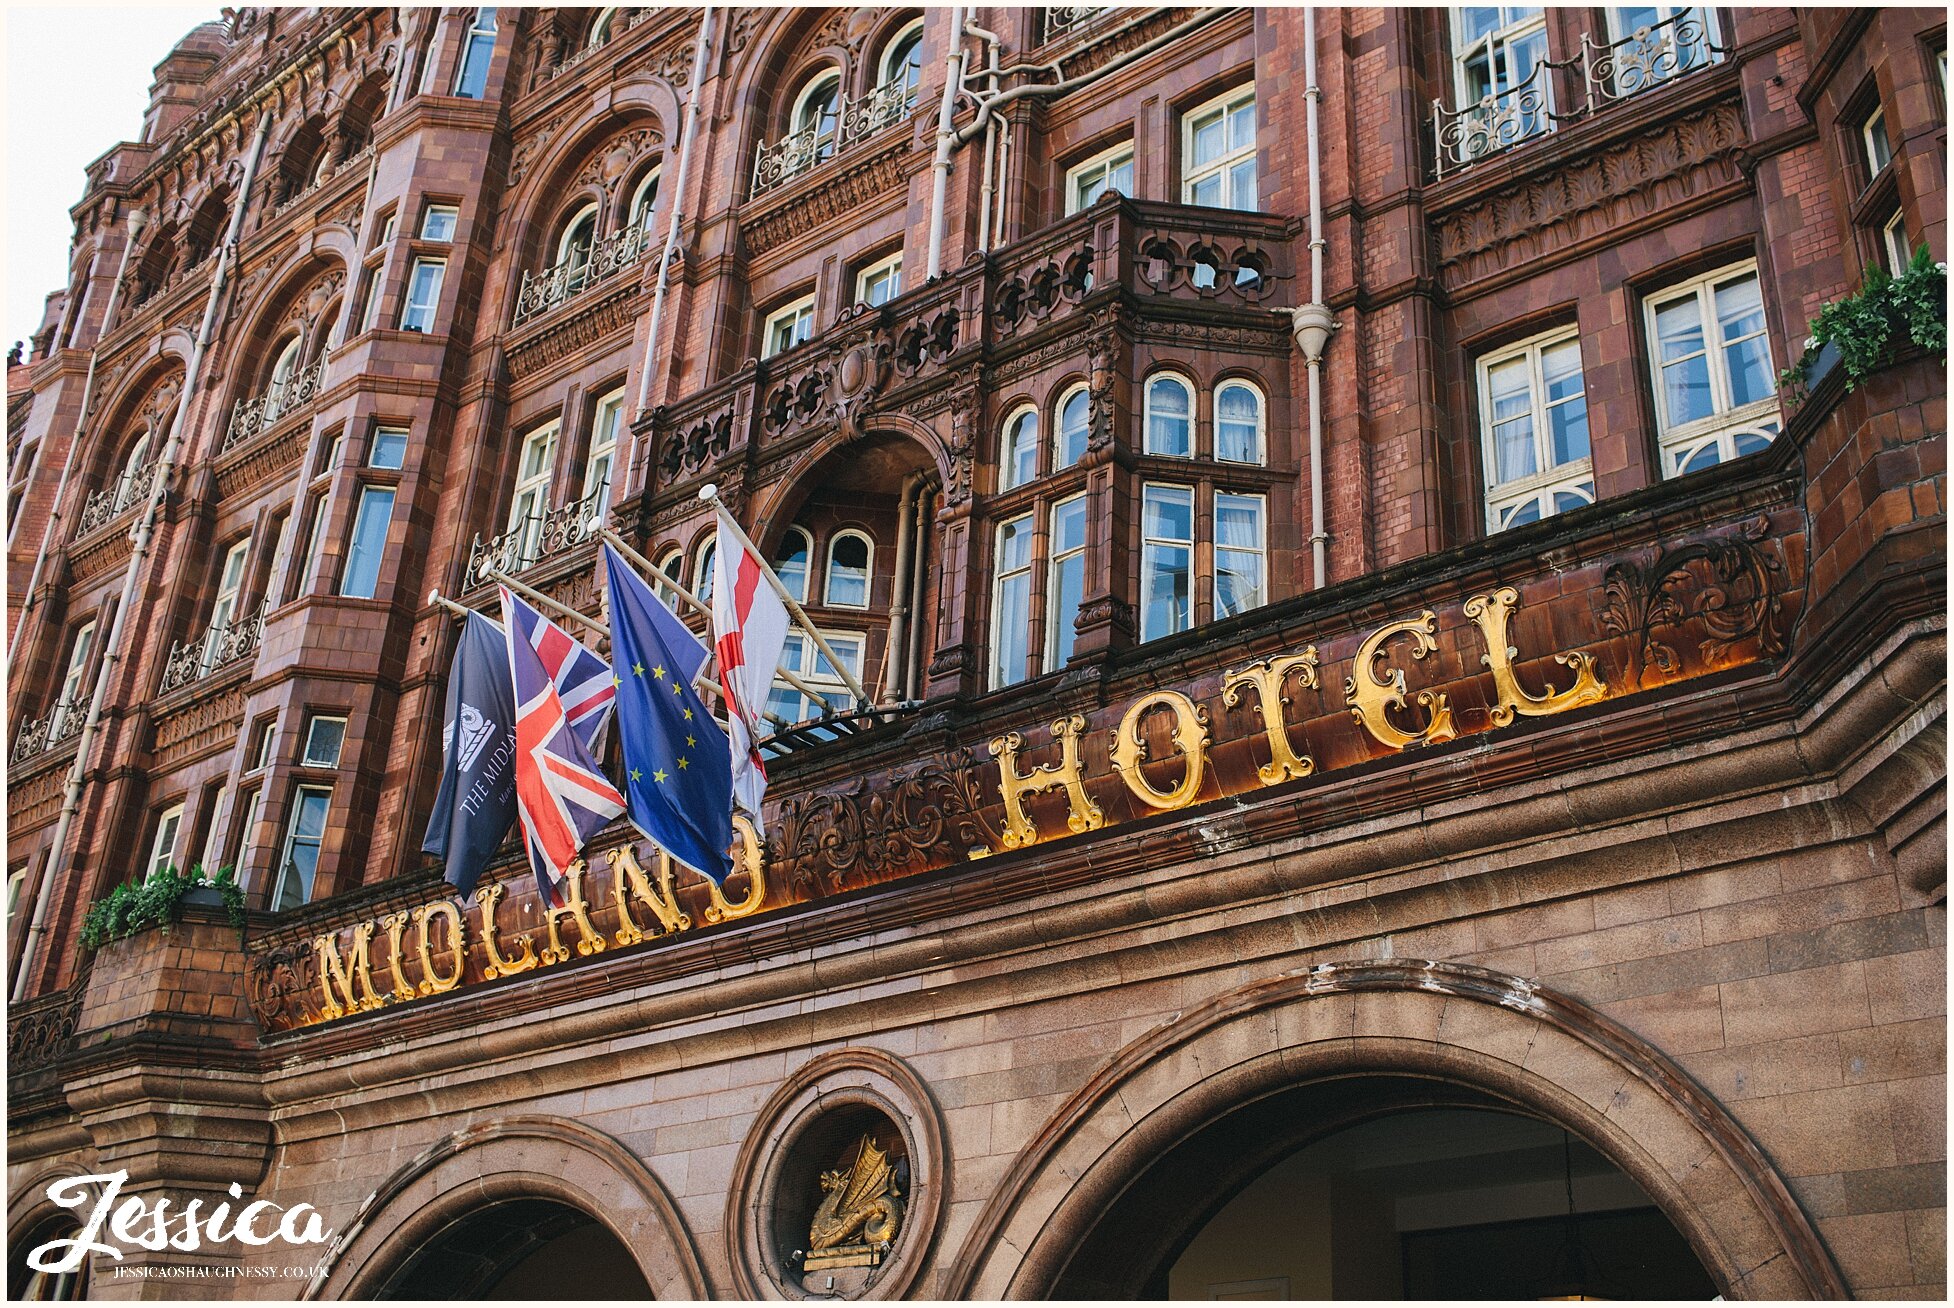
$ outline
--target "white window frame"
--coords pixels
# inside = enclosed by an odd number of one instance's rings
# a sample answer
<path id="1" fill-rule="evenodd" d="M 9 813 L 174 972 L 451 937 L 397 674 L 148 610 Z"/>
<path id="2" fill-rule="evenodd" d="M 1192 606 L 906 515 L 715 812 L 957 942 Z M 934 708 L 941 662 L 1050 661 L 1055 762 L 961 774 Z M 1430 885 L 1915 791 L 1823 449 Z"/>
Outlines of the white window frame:
<path id="1" fill-rule="evenodd" d="M 1756 260 L 1746 260 L 1652 292 L 1643 298 L 1643 318 L 1658 425 L 1663 478 L 1675 477 L 1705 447 L 1714 441 L 1720 464 L 1756 450 L 1738 451 L 1739 438 L 1774 440 L 1781 431 L 1781 409 L 1776 386 L 1775 360 L 1770 349 L 1768 321 L 1762 334 L 1766 352 L 1765 374 L 1772 384 L 1772 394 L 1735 410 L 1731 406 L 1731 388 L 1715 311 L 1714 294 L 1716 286 L 1748 276 L 1757 279 L 1762 297 L 1763 283 Z M 1670 423 L 1662 374 L 1662 359 L 1656 319 L 1658 307 L 1692 294 L 1697 297 L 1710 364 L 1712 412 L 1709 416 L 1677 427 Z"/>
<path id="2" fill-rule="evenodd" d="M 1022 403 L 1010 411 L 1000 432 L 999 463 L 999 490 L 1004 491 L 1028 484 L 1039 477 L 1039 416 L 1036 406 Z M 1021 456 L 1028 454 L 1030 466 L 1020 475 Z"/>
<path id="3" fill-rule="evenodd" d="M 1269 521 L 1268 498 L 1265 494 L 1217 490 L 1214 495 L 1210 579 L 1210 613 L 1216 620 L 1268 605 L 1270 598 L 1268 544 Z M 1256 558 L 1258 574 L 1255 601 L 1230 612 L 1223 612 L 1220 582 L 1220 555 L 1224 550 L 1231 554 L 1251 554 Z M 1255 547 L 1223 546 L 1220 523 L 1222 504 L 1225 499 L 1254 505 L 1258 529 L 1259 544 Z"/>
<path id="4" fill-rule="evenodd" d="M 701 548 L 695 560 L 693 580 L 693 593 L 702 603 L 710 608 L 716 561 L 716 540 L 708 539 Z"/>
<path id="5" fill-rule="evenodd" d="M 305 736 L 301 745 L 300 766 L 315 768 L 334 769 L 339 767 L 344 747 L 348 719 L 345 715 L 329 714 L 311 714 L 306 720 Z M 315 757 L 313 752 L 317 730 L 321 724 L 337 724 L 340 730 L 339 740 L 328 760 Z"/>
<path id="6" fill-rule="evenodd" d="M 890 35 L 883 45 L 877 63 L 878 72 L 877 87 L 890 85 L 897 75 L 891 61 L 898 47 L 913 33 L 918 37 L 915 62 L 905 61 L 904 67 L 910 71 L 905 79 L 910 103 L 914 103 L 916 92 L 920 79 L 922 57 L 921 34 L 923 19 L 919 17 L 907 23 Z"/>
<path id="7" fill-rule="evenodd" d="M 1083 605 L 1084 592 L 1083 561 L 1086 555 L 1090 522 L 1088 496 L 1083 492 L 1057 501 L 1050 506 L 1048 520 L 1046 582 L 1044 668 L 1055 672 L 1069 661 L 1070 649 L 1062 653 L 1059 647 L 1061 634 L 1076 638 L 1076 611 L 1068 617 L 1059 613 L 1060 595 L 1059 575 L 1063 566 L 1074 559 L 1081 560 L 1082 581 L 1080 599 Z M 1083 505 L 1087 516 L 1078 546 L 1061 549 L 1058 527 L 1060 513 L 1074 505 Z"/>
<path id="8" fill-rule="evenodd" d="M 1536 12 L 1510 22 L 1505 22 L 1479 37 L 1468 39 L 1464 29 L 1464 7 L 1452 6 L 1449 13 L 1455 103 L 1464 108 L 1478 105 L 1483 96 L 1474 93 L 1467 75 L 1467 61 L 1484 51 L 1493 70 L 1493 96 L 1498 97 L 1510 94 L 1518 83 L 1513 79 L 1512 46 L 1539 31 L 1545 33 L 1546 7 L 1491 5 L 1471 8 L 1536 8 Z M 1542 90 L 1547 99 L 1548 116 L 1543 117 L 1542 126 L 1534 135 L 1551 131 L 1552 88 L 1543 80 Z M 1620 20 L 1611 8 L 1609 18 L 1611 26 Z M 1507 84 L 1505 91 L 1498 89 L 1503 75 Z M 1552 53 L 1543 48 L 1543 57 Z"/>
<path id="9" fill-rule="evenodd" d="M 613 34 L 609 29 L 618 12 L 618 6 L 607 6 L 600 9 L 589 30 L 585 48 L 594 49 L 606 44 L 613 38 Z"/>
<path id="10" fill-rule="evenodd" d="M 649 235 L 650 220 L 656 212 L 657 190 L 661 184 L 661 166 L 650 167 L 634 188 L 629 206 L 625 210 L 627 227 L 643 227 L 647 236 Z M 652 191 L 652 198 L 647 202 L 645 198 L 648 189 Z"/>
<path id="11" fill-rule="evenodd" d="M 1161 370 L 1148 375 L 1143 385 L 1143 453 L 1153 456 L 1175 458 L 1194 458 L 1198 445 L 1196 429 L 1198 388 L 1191 377 L 1177 371 Z M 1186 448 L 1183 452 L 1156 448 L 1154 433 L 1154 395 L 1156 386 L 1164 382 L 1171 382 L 1180 386 L 1187 400 L 1186 426 Z"/>
<path id="12" fill-rule="evenodd" d="M 788 528 L 774 554 L 773 567 L 797 602 L 804 604 L 808 602 L 809 589 L 815 569 L 815 552 L 812 532 L 797 524 Z M 785 555 L 790 552 L 786 548 L 789 539 L 799 537 L 803 554 L 802 574 L 798 593 L 785 575 L 779 571 Z"/>
<path id="13" fill-rule="evenodd" d="M 348 540 L 348 549 L 339 592 L 343 596 L 357 598 L 374 598 L 377 594 L 385 561 L 385 543 L 398 497 L 396 487 L 382 484 L 364 484 L 360 486 Z M 378 547 L 379 554 L 374 567 L 373 593 L 366 595 L 356 595 L 348 588 L 353 584 L 356 564 L 362 557 L 359 552 L 362 528 L 369 505 L 378 503 L 381 496 L 386 496 L 387 508 L 384 527 Z"/>
<path id="14" fill-rule="evenodd" d="M 1083 201 L 1082 193 L 1086 186 L 1095 182 L 1103 184 L 1101 194 L 1107 189 L 1120 190 L 1121 195 L 1130 195 L 1130 189 L 1123 190 L 1113 185 L 1111 178 L 1123 162 L 1129 173 L 1129 189 L 1137 185 L 1135 143 L 1130 137 L 1067 169 L 1064 180 L 1065 212 L 1067 216 L 1083 211 L 1100 198 L 1096 193 L 1091 201 Z"/>
<path id="15" fill-rule="evenodd" d="M 447 263 L 445 258 L 416 257 L 410 266 L 406 301 L 402 309 L 401 330 L 431 334 L 438 311 Z M 420 298 L 423 290 L 422 275 L 424 270 L 431 272 L 424 298 Z"/>
<path id="16" fill-rule="evenodd" d="M 676 582 L 682 583 L 684 578 L 684 550 L 674 547 L 666 552 L 656 564 L 659 571 Z M 662 581 L 654 580 L 654 591 L 675 613 L 679 612 L 679 607 L 682 602 L 673 588 Z"/>
<path id="17" fill-rule="evenodd" d="M 505 530 L 519 533 L 518 558 L 524 566 L 532 561 L 539 542 L 544 517 L 551 508 L 551 491 L 561 426 L 560 419 L 551 419 L 526 434 L 519 452 L 516 481 L 512 491 L 509 513 Z M 532 460 L 532 452 L 540 449 L 540 460 Z M 533 468 L 538 461 L 541 469 Z"/>
<path id="18" fill-rule="evenodd" d="M 832 64 L 826 64 L 809 75 L 796 95 L 790 117 L 790 132 L 796 134 L 806 131 L 811 125 L 815 128 L 814 147 L 810 154 L 810 164 L 824 161 L 832 157 L 836 149 L 843 92 L 843 80 L 840 68 Z M 816 92 L 828 84 L 833 85 L 833 99 L 828 109 L 811 122 L 808 117 Z"/>
<path id="19" fill-rule="evenodd" d="M 277 731 L 277 721 L 275 716 L 268 716 L 254 723 L 252 729 L 256 733 L 255 750 L 245 769 L 246 776 L 261 771 L 270 766 L 275 755 Z"/>
<path id="20" fill-rule="evenodd" d="M 828 706 L 838 711 L 846 711 L 854 697 L 844 678 L 820 671 L 825 658 L 806 632 L 794 627 L 789 631 L 782 650 L 781 667 L 793 672 L 830 702 Z M 843 667 L 859 680 L 862 674 L 867 639 L 865 634 L 821 628 L 821 634 L 840 659 Z M 788 719 L 789 724 L 812 720 L 816 715 L 807 695 L 781 677 L 770 686 L 768 704 L 773 705 L 776 696 L 791 696 L 799 706 L 797 718 Z M 764 722 L 761 731 L 770 734 L 776 729 L 771 722 Z"/>
<path id="21" fill-rule="evenodd" d="M 591 508 L 587 521 L 592 526 L 601 525 L 615 491 L 616 454 L 623 421 L 625 390 L 621 387 L 600 396 L 592 412 L 592 425 L 585 461 L 585 471 L 580 499 L 587 500 L 598 494 L 598 502 Z"/>
<path id="22" fill-rule="evenodd" d="M 463 36 L 461 56 L 458 62 L 452 93 L 457 97 L 479 99 L 485 96 L 489 66 L 492 62 L 499 29 L 495 7 L 480 7 Z M 467 89 L 471 73 L 478 65 L 480 69 L 480 87 L 473 91 Z M 475 62 L 480 54 L 480 63 Z"/>
<path id="23" fill-rule="evenodd" d="M 1508 522 L 1530 502 L 1539 505 L 1538 520 L 1556 515 L 1555 496 L 1562 493 L 1576 495 L 1592 505 L 1596 497 L 1592 455 L 1562 464 L 1553 463 L 1551 414 L 1544 377 L 1544 352 L 1580 339 L 1578 327 L 1563 327 L 1544 332 L 1502 348 L 1486 352 L 1476 360 L 1481 461 L 1483 471 L 1486 532 L 1493 534 L 1505 529 Z M 1492 388 L 1493 369 L 1523 359 L 1528 367 L 1530 416 L 1536 469 L 1533 474 L 1506 482 L 1499 481 Z M 1583 355 L 1581 403 L 1586 406 L 1585 359 Z"/>
<path id="24" fill-rule="evenodd" d="M 1142 548 L 1140 554 L 1141 640 L 1161 639 L 1190 629 L 1196 624 L 1197 542 L 1199 536 L 1195 488 L 1185 483 L 1148 482 L 1142 484 L 1141 515 Z M 1155 549 L 1184 547 L 1187 558 L 1187 625 L 1162 632 L 1157 636 L 1149 636 L 1152 604 L 1149 561 Z M 1146 500 L 1155 492 L 1171 493 L 1177 497 L 1185 496 L 1188 507 L 1189 534 L 1185 539 L 1146 536 Z"/>
<path id="25" fill-rule="evenodd" d="M 386 425 L 380 425 L 375 428 L 369 444 L 367 467 L 385 471 L 399 471 L 403 468 L 411 433 L 410 428 Z M 389 438 L 399 439 L 398 449 L 400 457 L 398 462 L 381 462 L 381 453 Z"/>
<path id="26" fill-rule="evenodd" d="M 893 255 L 880 260 L 864 268 L 856 275 L 856 303 L 878 306 L 900 296 L 902 289 L 903 254 L 899 251 Z M 888 286 L 887 292 L 880 301 L 872 298 L 875 284 L 879 280 Z"/>
<path id="27" fill-rule="evenodd" d="M 459 206 L 450 204 L 431 204 L 425 207 L 421 226 L 420 239 L 427 241 L 452 242 L 455 233 L 458 229 Z M 432 230 L 437 218 L 445 219 L 445 234 L 435 234 Z"/>
<path id="28" fill-rule="evenodd" d="M 1080 382 L 1066 388 L 1060 395 L 1053 411 L 1052 470 L 1056 472 L 1074 466 L 1083 459 L 1089 447 L 1091 426 L 1090 391 L 1086 383 Z M 1068 428 L 1065 421 L 1068 407 L 1076 399 L 1083 400 L 1082 421 L 1076 428 Z M 1068 432 L 1076 432 L 1081 438 L 1077 455 L 1069 459 L 1065 457 Z"/>
<path id="29" fill-rule="evenodd" d="M 875 563 L 875 542 L 868 532 L 858 528 L 846 528 L 835 532 L 829 537 L 822 573 L 822 602 L 826 607 L 864 609 L 869 607 L 872 599 Z M 863 584 L 863 599 L 858 603 L 836 599 L 834 595 L 835 569 L 835 556 L 838 545 L 844 540 L 853 538 L 862 542 L 867 554 Z"/>
<path id="30" fill-rule="evenodd" d="M 764 322 L 761 358 L 770 358 L 804 344 L 812 337 L 815 296 L 810 294 L 770 313 Z M 777 344 L 776 338 L 782 334 L 784 328 L 788 341 Z"/>
<path id="31" fill-rule="evenodd" d="M 1259 385 L 1240 377 L 1228 377 L 1216 384 L 1213 394 L 1214 454 L 1217 461 L 1253 466 L 1264 466 L 1267 461 L 1267 397 Z M 1230 389 L 1240 389 L 1252 396 L 1256 407 L 1255 430 L 1252 453 L 1246 458 L 1235 458 L 1223 452 L 1222 433 L 1222 395 Z"/>
<path id="32" fill-rule="evenodd" d="M 1021 656 L 1015 669 L 1006 667 L 1008 651 L 1004 639 L 1009 627 L 1005 616 L 1004 599 L 1006 588 L 1016 583 L 1023 586 L 1023 616 L 1028 627 L 1033 602 L 1032 585 L 1038 550 L 1035 512 L 1024 512 L 999 522 L 994 531 L 993 577 L 991 600 L 991 633 L 990 683 L 993 690 L 1026 681 L 1037 674 L 1032 662 L 1033 653 L 1027 630 L 1014 633 L 1023 641 L 1018 651 Z M 1016 529 L 1022 529 L 1026 545 L 1023 563 L 1007 569 L 1005 559 L 1006 535 Z"/>
<path id="33" fill-rule="evenodd" d="M 320 558 L 330 507 L 330 487 L 325 491 L 314 491 L 307 496 L 309 523 L 304 551 L 296 560 L 293 575 L 288 584 L 288 600 L 297 598 L 308 593 Z"/>
<path id="34" fill-rule="evenodd" d="M 362 271 L 361 290 L 362 297 L 358 333 L 363 334 L 376 326 L 383 296 L 382 277 L 384 270 L 384 259 L 365 266 Z"/>
<path id="35" fill-rule="evenodd" d="M 52 711 L 54 716 L 50 729 L 50 737 L 59 735 L 69 715 L 81 708 L 77 701 L 90 656 L 97 627 L 96 619 L 90 619 L 77 628 L 70 640 L 68 662 L 57 699 Z"/>
<path id="36" fill-rule="evenodd" d="M 1897 206 L 1891 216 L 1881 227 L 1880 234 L 1882 245 L 1887 256 L 1889 272 L 1897 277 L 1908 265 L 1914 255 L 1906 233 L 1903 208 Z"/>
<path id="37" fill-rule="evenodd" d="M 273 887 L 268 906 L 275 912 L 286 911 L 286 907 L 298 907 L 311 901 L 316 885 L 318 862 L 323 856 L 323 844 L 330 827 L 332 786 L 301 785 L 295 788 L 286 834 L 274 872 Z M 319 836 L 303 838 L 315 845 L 316 850 L 313 867 L 314 884 L 300 886 L 300 898 L 290 906 L 283 906 L 288 871 L 292 866 L 292 855 L 300 840 L 299 821 L 305 810 L 305 799 L 309 796 L 323 796 L 326 801 Z"/>
<path id="38" fill-rule="evenodd" d="M 1883 103 L 1878 103 L 1860 124 L 1860 137 L 1867 169 L 1866 184 L 1869 185 L 1883 174 L 1892 161 L 1892 150 L 1890 136 L 1886 128 Z M 1883 148 L 1876 147 L 1876 141 L 1885 143 Z"/>
<path id="39" fill-rule="evenodd" d="M 270 407 L 274 414 L 282 411 L 285 393 L 293 376 L 298 370 L 302 336 L 294 334 L 282 345 L 271 370 L 266 388 L 266 395 L 270 402 Z"/>
<path id="40" fill-rule="evenodd" d="M 176 857 L 176 845 L 181 835 L 185 806 L 181 800 L 157 813 L 150 853 L 144 865 L 144 880 L 174 865 Z"/>
<path id="41" fill-rule="evenodd" d="M 1196 185 L 1217 174 L 1222 178 L 1223 203 L 1215 207 L 1254 212 L 1259 202 L 1260 181 L 1258 164 L 1255 170 L 1254 186 L 1257 193 L 1246 205 L 1234 192 L 1233 170 L 1244 158 L 1256 164 L 1257 143 L 1254 137 L 1259 136 L 1260 122 L 1259 107 L 1256 113 L 1256 130 L 1247 144 L 1226 148 L 1220 156 L 1197 168 L 1194 162 L 1194 141 L 1197 124 L 1210 113 L 1220 112 L 1225 137 L 1235 112 L 1244 102 L 1254 107 L 1256 99 L 1255 87 L 1252 81 L 1182 113 L 1182 182 L 1180 190 L 1182 203 L 1193 204 Z"/>
<path id="42" fill-rule="evenodd" d="M 205 646 L 201 659 L 202 672 L 207 673 L 213 668 L 227 629 L 236 616 L 244 585 L 246 569 L 252 538 L 247 534 L 235 542 L 226 550 L 219 567 L 217 592 L 214 598 L 205 637 Z"/>

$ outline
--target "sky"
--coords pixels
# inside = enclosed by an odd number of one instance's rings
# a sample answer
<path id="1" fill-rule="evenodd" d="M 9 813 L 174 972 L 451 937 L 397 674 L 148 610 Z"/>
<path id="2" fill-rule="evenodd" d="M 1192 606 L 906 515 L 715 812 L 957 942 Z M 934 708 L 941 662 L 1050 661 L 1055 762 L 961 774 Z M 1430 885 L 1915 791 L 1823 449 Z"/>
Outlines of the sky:
<path id="1" fill-rule="evenodd" d="M 58 7 L 12 3 L 0 4 L 0 46 L 4 46 L 4 87 L 0 87 L 0 188 L 4 188 L 4 319 L 2 341 L 25 340 L 40 323 L 46 295 L 68 281 L 67 259 L 72 229 L 67 209 L 82 197 L 86 166 L 117 143 L 139 137 L 154 68 L 196 23 L 220 16 L 220 6 L 66 4 Z"/>

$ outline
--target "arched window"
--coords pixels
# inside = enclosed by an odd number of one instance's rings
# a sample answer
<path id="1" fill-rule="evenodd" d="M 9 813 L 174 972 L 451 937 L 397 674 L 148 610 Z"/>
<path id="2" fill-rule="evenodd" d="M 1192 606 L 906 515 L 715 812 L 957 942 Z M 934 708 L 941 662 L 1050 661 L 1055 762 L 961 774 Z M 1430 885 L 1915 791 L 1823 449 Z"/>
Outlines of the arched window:
<path id="1" fill-rule="evenodd" d="M 923 20 L 919 17 L 900 29 L 885 45 L 879 67 L 878 85 L 887 87 L 900 82 L 905 89 L 907 102 L 913 105 L 920 76 L 922 61 L 921 43 Z"/>
<path id="2" fill-rule="evenodd" d="M 1035 409 L 1028 406 L 1013 413 L 1006 423 L 1001 445 L 999 463 L 1000 475 L 999 490 L 1006 490 L 1025 484 L 1036 475 L 1038 432 L 1038 415 Z"/>
<path id="3" fill-rule="evenodd" d="M 117 479 L 114 506 L 118 512 L 133 502 L 152 443 L 152 435 L 156 429 L 152 428 L 144 431 L 132 445 Z M 163 429 L 168 430 L 165 422 Z"/>
<path id="4" fill-rule="evenodd" d="M 656 208 L 660 182 L 660 171 L 656 166 L 647 171 L 634 190 L 627 212 L 627 227 L 641 228 L 649 235 L 650 220 Z"/>
<path id="5" fill-rule="evenodd" d="M 772 564 L 776 573 L 796 600 L 803 603 L 807 601 L 808 574 L 812 552 L 812 537 L 806 530 L 798 526 L 791 526 L 777 548 Z"/>
<path id="6" fill-rule="evenodd" d="M 658 559 L 656 565 L 659 571 L 665 576 L 682 583 L 684 576 L 684 555 L 681 549 L 673 548 Z M 655 594 L 676 613 L 680 611 L 680 601 L 675 590 L 663 581 L 654 583 Z"/>
<path id="7" fill-rule="evenodd" d="M 1159 374 L 1148 381 L 1145 393 L 1145 453 L 1178 457 L 1191 457 L 1193 452 L 1192 431 L 1192 385 L 1183 378 L 1173 374 Z"/>
<path id="8" fill-rule="evenodd" d="M 696 561 L 693 592 L 702 604 L 710 605 L 713 589 L 716 552 L 716 542 L 708 541 L 701 550 Z"/>
<path id="9" fill-rule="evenodd" d="M 285 408 L 287 393 L 293 377 L 299 366 L 301 343 L 301 336 L 293 335 L 279 350 L 269 376 L 265 392 L 267 403 L 267 422 Z"/>
<path id="10" fill-rule="evenodd" d="M 1260 391 L 1248 382 L 1236 380 L 1222 383 L 1215 391 L 1215 457 L 1220 460 L 1257 464 L 1265 462 L 1264 437 L 1264 405 Z"/>
<path id="11" fill-rule="evenodd" d="M 570 267 L 572 278 L 580 278 L 588 268 L 589 256 L 596 239 L 597 207 L 593 201 L 580 207 L 564 226 L 557 244 L 555 264 Z"/>
<path id="12" fill-rule="evenodd" d="M 864 532 L 851 529 L 837 533 L 830 541 L 825 588 L 825 602 L 831 606 L 865 608 L 869 601 L 871 576 L 872 542 Z"/>
<path id="13" fill-rule="evenodd" d="M 806 134 L 807 140 L 804 146 L 810 160 L 816 162 L 830 158 L 835 150 L 838 108 L 841 84 L 839 71 L 829 66 L 815 73 L 806 83 L 794 102 L 791 120 L 791 130 L 795 135 Z"/>
<path id="14" fill-rule="evenodd" d="M 1079 384 L 1067 391 L 1059 403 L 1053 466 L 1055 471 L 1069 467 L 1078 462 L 1086 452 L 1089 428 L 1089 394 L 1085 384 Z"/>
<path id="15" fill-rule="evenodd" d="M 586 45 L 590 48 L 600 47 L 612 39 L 619 11 L 617 7 L 603 7 L 598 13 L 589 30 L 589 35 Z"/>

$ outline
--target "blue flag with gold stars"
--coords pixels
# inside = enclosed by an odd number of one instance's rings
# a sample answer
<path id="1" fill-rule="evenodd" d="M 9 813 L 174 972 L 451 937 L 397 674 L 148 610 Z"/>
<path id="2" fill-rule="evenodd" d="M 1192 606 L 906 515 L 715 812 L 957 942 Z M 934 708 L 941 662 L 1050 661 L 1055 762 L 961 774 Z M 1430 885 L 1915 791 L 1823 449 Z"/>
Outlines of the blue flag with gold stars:
<path id="1" fill-rule="evenodd" d="M 730 849 L 733 838 L 730 752 L 726 737 L 691 684 L 706 656 L 706 649 L 607 543 L 603 548 L 611 630 L 611 655 L 616 687 L 615 721 L 618 727 L 629 817 L 641 832 L 677 861 L 719 883 L 731 873 Z"/>

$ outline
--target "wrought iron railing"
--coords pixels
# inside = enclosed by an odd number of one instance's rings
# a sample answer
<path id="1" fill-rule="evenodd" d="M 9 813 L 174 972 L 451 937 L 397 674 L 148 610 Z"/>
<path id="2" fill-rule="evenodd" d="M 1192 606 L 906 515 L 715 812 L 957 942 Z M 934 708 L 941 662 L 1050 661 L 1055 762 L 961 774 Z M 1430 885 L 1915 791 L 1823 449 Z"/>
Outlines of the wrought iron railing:
<path id="1" fill-rule="evenodd" d="M 470 586 L 488 584 L 490 570 L 513 576 L 548 559 L 563 555 L 591 542 L 607 521 L 608 479 L 584 497 L 520 519 L 508 529 L 484 542 L 478 532 L 471 545 L 467 576 Z"/>
<path id="2" fill-rule="evenodd" d="M 253 613 L 234 618 L 228 623 L 213 625 L 201 639 L 174 643 L 166 660 L 159 693 L 166 693 L 197 681 L 222 667 L 251 656 L 258 649 L 270 603 L 266 602 Z"/>
<path id="3" fill-rule="evenodd" d="M 85 975 L 66 988 L 23 1003 L 9 1005 L 7 1017 L 8 1076 L 16 1076 L 45 1066 L 74 1048 L 85 983 Z"/>
<path id="4" fill-rule="evenodd" d="M 1044 39 L 1049 41 L 1084 26 L 1107 12 L 1107 6 L 1053 6 L 1043 9 L 1044 25 Z"/>
<path id="5" fill-rule="evenodd" d="M 80 734 L 85 718 L 86 706 L 78 700 L 61 699 L 51 706 L 44 716 L 24 722 L 16 738 L 9 760 L 16 765 L 57 747 Z"/>
<path id="6" fill-rule="evenodd" d="M 85 536 L 148 498 L 160 465 L 160 457 L 121 475 L 113 486 L 89 493 L 77 523 L 76 538 Z"/>
<path id="7" fill-rule="evenodd" d="M 274 384 L 265 394 L 236 401 L 223 448 L 226 452 L 266 430 L 281 418 L 306 406 L 315 398 L 322 384 L 327 359 L 323 356 L 312 364 L 295 372 L 283 384 Z"/>
<path id="8" fill-rule="evenodd" d="M 519 288 L 514 319 L 515 324 L 559 306 L 638 262 L 650 245 L 649 222 L 632 225 L 597 242 L 587 250 L 575 249 L 566 260 L 538 272 L 525 272 Z"/>
<path id="9" fill-rule="evenodd" d="M 1584 32 L 1579 59 L 1540 62 L 1518 85 L 1486 95 L 1473 104 L 1451 109 L 1436 97 L 1432 103 L 1436 174 L 1440 177 L 1512 146 L 1553 131 L 1558 125 L 1586 117 L 1612 104 L 1718 62 L 1727 51 L 1714 43 L 1714 28 L 1704 10 L 1691 8 L 1611 42 L 1600 42 Z M 1578 103 L 1556 110 L 1551 85 L 1556 73 L 1579 67 Z"/>
<path id="10" fill-rule="evenodd" d="M 915 107 L 915 88 L 900 74 L 858 98 L 841 97 L 833 125 L 814 124 L 787 135 L 771 144 L 762 141 L 755 159 L 751 193 L 756 196 L 793 180 L 886 128 L 907 118 Z"/>

